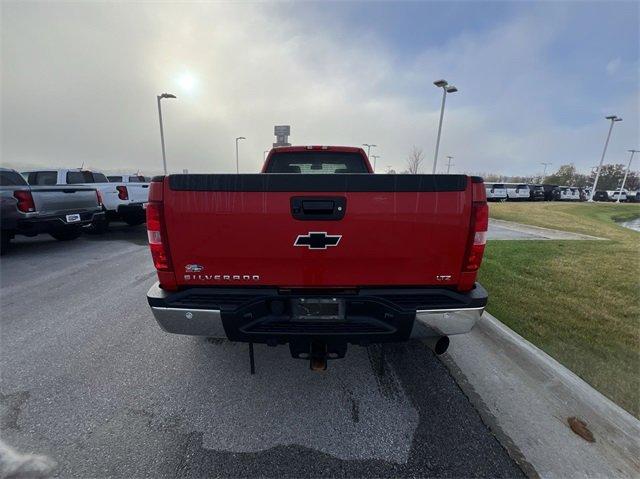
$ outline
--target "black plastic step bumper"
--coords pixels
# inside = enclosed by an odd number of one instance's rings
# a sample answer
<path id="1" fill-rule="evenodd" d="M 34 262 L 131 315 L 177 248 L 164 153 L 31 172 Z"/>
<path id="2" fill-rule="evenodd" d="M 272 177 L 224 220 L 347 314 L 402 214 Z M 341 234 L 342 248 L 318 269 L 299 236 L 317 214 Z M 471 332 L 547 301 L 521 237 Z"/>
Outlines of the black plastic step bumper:
<path id="1" fill-rule="evenodd" d="M 170 333 L 226 338 L 235 341 L 274 344 L 320 339 L 327 342 L 338 341 L 359 344 L 402 341 L 413 338 L 461 334 L 470 331 L 483 312 L 487 302 L 487 292 L 478 282 L 472 291 L 464 293 L 443 289 L 420 288 L 363 288 L 351 290 L 281 290 L 273 288 L 191 288 L 177 292 L 166 292 L 156 283 L 148 292 L 148 302 L 159 325 L 164 330 Z M 300 301 L 324 299 L 340 303 L 342 310 L 340 318 L 298 317 L 295 309 Z"/>

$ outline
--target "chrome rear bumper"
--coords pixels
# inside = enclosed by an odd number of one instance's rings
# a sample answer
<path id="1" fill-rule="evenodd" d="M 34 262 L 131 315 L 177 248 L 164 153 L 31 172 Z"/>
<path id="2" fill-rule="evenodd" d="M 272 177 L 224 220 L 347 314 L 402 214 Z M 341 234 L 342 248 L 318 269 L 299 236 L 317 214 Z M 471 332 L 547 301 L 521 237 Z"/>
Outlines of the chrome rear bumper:
<path id="1" fill-rule="evenodd" d="M 156 300 L 151 306 L 152 312 L 160 327 L 165 331 L 170 333 L 218 338 L 228 338 L 224 327 L 221 311 L 217 309 L 208 309 L 200 307 L 191 308 L 187 306 L 171 307 L 164 300 L 171 294 L 161 289 L 157 283 L 150 288 L 148 295 L 149 301 Z M 469 332 L 480 318 L 484 310 L 484 306 L 477 307 L 464 307 L 449 309 L 439 309 L 417 310 L 413 318 L 410 312 L 405 318 L 410 322 L 405 329 L 404 338 L 423 338 L 456 335 Z M 233 321 L 234 329 L 237 323 Z"/>

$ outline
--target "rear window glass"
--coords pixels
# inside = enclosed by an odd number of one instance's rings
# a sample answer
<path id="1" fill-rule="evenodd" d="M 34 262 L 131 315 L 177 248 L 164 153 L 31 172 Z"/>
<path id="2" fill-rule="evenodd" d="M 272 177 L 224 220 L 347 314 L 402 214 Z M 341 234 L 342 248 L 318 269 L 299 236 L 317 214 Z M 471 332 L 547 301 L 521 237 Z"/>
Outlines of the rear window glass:
<path id="1" fill-rule="evenodd" d="M 57 184 L 57 171 L 39 171 L 37 172 L 32 172 L 28 173 L 27 181 L 31 185 L 48 185 L 48 186 Z"/>
<path id="2" fill-rule="evenodd" d="M 528 187 L 527 185 L 521 184 L 516 186 L 518 187 L 516 188 L 523 189 L 527 189 Z"/>
<path id="3" fill-rule="evenodd" d="M 0 186 L 25 186 L 28 184 L 25 180 L 21 175 L 14 171 L 0 171 Z"/>
<path id="4" fill-rule="evenodd" d="M 107 177 L 109 181 L 110 182 L 122 182 L 122 176 L 109 176 Z"/>
<path id="5" fill-rule="evenodd" d="M 495 189 L 504 189 L 505 187 L 505 185 L 503 184 L 494 184 L 493 187 Z"/>
<path id="6" fill-rule="evenodd" d="M 133 183 L 137 183 L 144 182 L 144 177 L 140 176 L 129 176 L 128 179 L 129 182 Z"/>
<path id="7" fill-rule="evenodd" d="M 67 184 L 94 183 L 94 179 L 90 171 L 69 171 L 66 176 L 66 180 Z"/>
<path id="8" fill-rule="evenodd" d="M 100 173 L 94 173 L 90 171 L 68 171 L 67 174 L 67 184 L 95 183 L 107 183 L 109 182 L 104 174 Z"/>
<path id="9" fill-rule="evenodd" d="M 294 173 L 317 174 L 352 173 L 366 173 L 368 172 L 363 159 L 358 153 L 347 153 L 324 151 L 306 151 L 300 152 L 276 153 L 272 155 L 266 170 L 267 173 Z"/>

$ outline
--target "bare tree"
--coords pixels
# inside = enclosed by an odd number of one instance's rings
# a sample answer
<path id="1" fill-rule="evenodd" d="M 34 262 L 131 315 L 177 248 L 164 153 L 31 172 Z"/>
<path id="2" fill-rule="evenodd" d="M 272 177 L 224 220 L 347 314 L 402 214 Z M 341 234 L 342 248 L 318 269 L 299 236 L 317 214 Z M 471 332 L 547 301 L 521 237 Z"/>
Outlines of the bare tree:
<path id="1" fill-rule="evenodd" d="M 407 169 L 410 174 L 417 174 L 420 169 L 421 165 L 424 160 L 424 154 L 422 149 L 415 146 L 413 146 L 412 150 L 407 160 Z"/>

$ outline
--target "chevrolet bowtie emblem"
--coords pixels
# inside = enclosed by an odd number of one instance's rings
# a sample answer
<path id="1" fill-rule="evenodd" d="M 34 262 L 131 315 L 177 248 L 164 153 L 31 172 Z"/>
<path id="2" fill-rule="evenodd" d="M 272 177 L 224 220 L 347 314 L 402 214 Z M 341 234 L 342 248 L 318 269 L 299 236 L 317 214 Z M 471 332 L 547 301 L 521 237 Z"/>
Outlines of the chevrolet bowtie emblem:
<path id="1" fill-rule="evenodd" d="M 329 235 L 325 232 L 310 232 L 305 235 L 299 235 L 294 242 L 294 246 L 308 247 L 310 249 L 326 249 L 330 246 L 337 246 L 341 239 L 342 235 Z"/>

